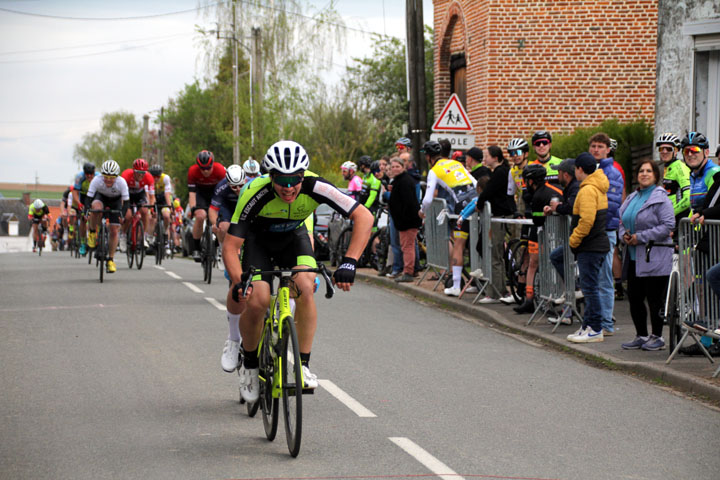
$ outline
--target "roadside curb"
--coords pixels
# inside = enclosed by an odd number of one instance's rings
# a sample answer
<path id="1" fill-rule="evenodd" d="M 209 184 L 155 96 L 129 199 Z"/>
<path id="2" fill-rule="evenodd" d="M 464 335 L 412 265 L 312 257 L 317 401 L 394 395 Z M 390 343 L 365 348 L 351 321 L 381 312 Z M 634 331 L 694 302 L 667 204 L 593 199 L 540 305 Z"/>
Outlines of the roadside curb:
<path id="1" fill-rule="evenodd" d="M 419 287 L 412 283 L 398 283 L 386 278 L 357 272 L 359 278 L 369 283 L 403 292 L 417 298 L 428 301 L 435 306 L 460 312 L 472 316 L 475 320 L 491 327 L 495 324 L 511 332 L 539 340 L 560 350 L 569 351 L 598 366 L 641 376 L 651 382 L 660 384 L 665 383 L 685 393 L 706 398 L 716 403 L 720 403 L 720 387 L 705 381 L 701 378 L 679 372 L 671 368 L 647 363 L 623 360 L 603 352 L 599 352 L 581 345 L 565 341 L 564 337 L 550 335 L 510 321 L 500 314 L 492 310 Z"/>

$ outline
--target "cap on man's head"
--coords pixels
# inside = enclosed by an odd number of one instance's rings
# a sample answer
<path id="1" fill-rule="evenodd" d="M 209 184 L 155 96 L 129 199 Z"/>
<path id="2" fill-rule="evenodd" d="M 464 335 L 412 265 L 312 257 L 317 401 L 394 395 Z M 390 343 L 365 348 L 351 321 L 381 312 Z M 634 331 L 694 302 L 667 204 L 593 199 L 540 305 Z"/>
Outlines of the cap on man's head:
<path id="1" fill-rule="evenodd" d="M 466 156 L 470 156 L 472 158 L 476 161 L 481 162 L 483 159 L 483 154 L 482 150 L 477 147 L 472 147 L 466 152 Z"/>
<path id="2" fill-rule="evenodd" d="M 596 170 L 597 166 L 597 161 L 591 154 L 587 152 L 583 152 L 575 159 L 574 163 L 575 167 L 580 168 L 587 174 L 591 174 Z"/>
<path id="3" fill-rule="evenodd" d="M 557 171 L 562 171 L 574 175 L 575 169 L 575 159 L 571 158 L 567 158 L 558 165 L 551 165 L 551 168 Z"/>

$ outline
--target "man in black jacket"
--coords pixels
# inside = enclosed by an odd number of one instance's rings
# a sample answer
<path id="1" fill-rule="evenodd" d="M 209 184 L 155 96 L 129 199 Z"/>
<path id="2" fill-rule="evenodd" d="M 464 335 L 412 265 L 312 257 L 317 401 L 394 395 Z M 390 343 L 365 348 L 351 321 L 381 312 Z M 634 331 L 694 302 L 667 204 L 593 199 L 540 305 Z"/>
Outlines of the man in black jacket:
<path id="1" fill-rule="evenodd" d="M 398 232 L 403 256 L 403 274 L 395 278 L 395 282 L 412 282 L 415 264 L 415 243 L 418 231 L 423 222 L 418 214 L 420 207 L 416 191 L 416 182 L 405 169 L 403 162 L 398 158 L 392 158 L 390 165 L 393 177 L 390 187 L 389 209 L 394 225 Z"/>

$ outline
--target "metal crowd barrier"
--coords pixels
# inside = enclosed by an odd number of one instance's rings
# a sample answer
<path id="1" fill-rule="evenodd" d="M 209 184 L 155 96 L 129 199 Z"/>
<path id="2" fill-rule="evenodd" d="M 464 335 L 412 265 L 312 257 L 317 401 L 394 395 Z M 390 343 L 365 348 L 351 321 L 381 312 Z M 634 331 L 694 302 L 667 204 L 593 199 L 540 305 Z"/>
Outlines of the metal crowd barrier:
<path id="1" fill-rule="evenodd" d="M 711 267 L 720 263 L 720 220 L 706 220 L 702 226 L 690 223 L 689 219 L 682 219 L 678 230 L 679 260 L 680 320 L 691 323 L 698 322 L 705 322 L 709 332 L 713 332 L 720 324 L 720 300 L 710 288 L 704 277 L 706 273 Z M 715 362 L 701 342 L 698 335 L 703 336 L 695 329 L 682 325 L 683 336 L 665 363 L 671 362 L 688 336 L 692 336 L 711 363 Z M 697 249 L 697 245 L 702 242 L 707 248 L 705 252 Z M 720 375 L 720 367 L 714 372 L 713 377 Z"/>
<path id="2" fill-rule="evenodd" d="M 441 282 L 443 282 L 450 271 L 450 252 L 448 247 L 450 238 L 446 215 L 447 211 L 446 201 L 443 199 L 434 198 L 426 213 L 426 219 L 424 225 L 425 231 L 426 251 L 426 261 L 427 267 L 417 283 L 419 285 L 425 278 L 428 272 L 432 270 L 438 274 L 438 279 L 433 288 L 433 292 Z M 442 217 L 442 221 L 438 221 L 438 216 Z"/>
<path id="3" fill-rule="evenodd" d="M 489 202 L 486 202 L 482 213 L 476 217 L 471 217 L 469 246 L 470 250 L 471 275 L 479 284 L 479 291 L 472 303 L 477 302 L 481 296 L 485 288 L 492 285 L 492 237 L 490 234 L 493 222 L 497 225 L 506 224 L 511 224 L 532 225 L 532 220 L 516 219 L 494 218 L 491 215 L 491 207 Z M 483 235 L 482 252 L 478 253 L 475 247 L 480 236 Z M 505 292 L 495 292 L 502 296 L 506 293 Z"/>
<path id="4" fill-rule="evenodd" d="M 571 217 L 566 215 L 550 215 L 545 217 L 545 225 L 538 231 L 539 257 L 539 263 L 534 284 L 538 287 L 535 294 L 539 299 L 538 306 L 526 324 L 530 325 L 536 318 L 540 318 L 553 309 L 553 305 L 562 305 L 559 320 L 569 313 L 582 324 L 582 320 L 576 307 L 575 291 L 576 263 L 573 255 L 569 247 L 569 238 L 571 231 Z M 563 246 L 564 282 L 552 264 L 549 256 L 555 248 Z M 562 322 L 558 321 L 552 331 L 554 333 Z"/>

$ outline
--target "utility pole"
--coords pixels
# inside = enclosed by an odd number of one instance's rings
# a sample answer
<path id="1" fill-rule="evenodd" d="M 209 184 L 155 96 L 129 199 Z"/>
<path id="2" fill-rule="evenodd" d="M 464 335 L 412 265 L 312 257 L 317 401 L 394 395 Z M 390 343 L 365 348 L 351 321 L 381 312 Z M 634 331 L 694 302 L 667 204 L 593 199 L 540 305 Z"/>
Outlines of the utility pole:
<path id="1" fill-rule="evenodd" d="M 428 171 L 425 156 L 420 154 L 420 150 L 427 139 L 427 133 L 425 80 L 423 18 L 422 0 L 406 0 L 406 21 L 409 89 L 409 117 L 410 131 L 413 147 L 413 159 L 421 172 Z"/>
<path id="2" fill-rule="evenodd" d="M 148 142 L 149 120 L 149 114 L 144 114 L 143 117 L 142 145 L 142 150 L 141 154 L 143 159 L 148 159 Z"/>
<path id="3" fill-rule="evenodd" d="M 254 114 L 253 110 L 262 111 L 262 103 L 264 87 L 263 82 L 263 78 L 261 64 L 261 29 L 258 27 L 252 27 L 251 32 L 252 45 L 251 52 L 251 70 L 252 84 L 251 93 L 251 119 Z M 252 135 L 251 142 L 252 148 L 251 153 L 255 155 L 255 142 L 254 135 Z"/>
<path id="4" fill-rule="evenodd" d="M 233 0 L 232 13 L 232 38 L 233 60 L 233 91 L 234 95 L 233 112 L 233 137 L 234 141 L 233 146 L 233 163 L 239 166 L 240 162 L 239 133 L 238 94 L 238 52 L 236 24 L 236 2 Z"/>
<path id="5" fill-rule="evenodd" d="M 164 150 L 165 146 L 164 127 L 164 106 L 162 106 L 160 110 L 160 129 L 158 137 L 159 141 L 158 155 L 158 159 L 160 166 L 164 169 Z"/>

